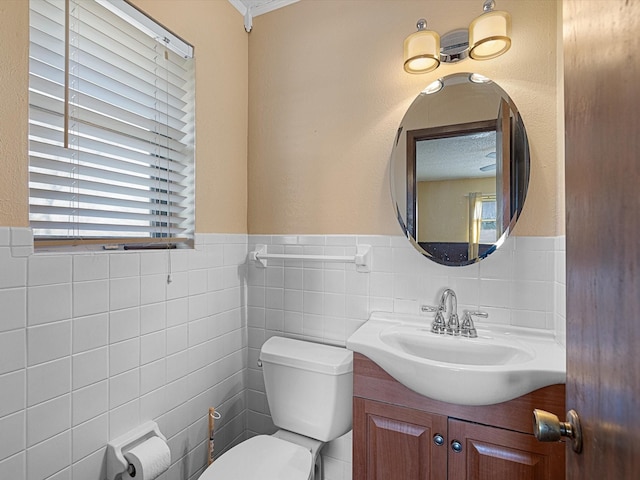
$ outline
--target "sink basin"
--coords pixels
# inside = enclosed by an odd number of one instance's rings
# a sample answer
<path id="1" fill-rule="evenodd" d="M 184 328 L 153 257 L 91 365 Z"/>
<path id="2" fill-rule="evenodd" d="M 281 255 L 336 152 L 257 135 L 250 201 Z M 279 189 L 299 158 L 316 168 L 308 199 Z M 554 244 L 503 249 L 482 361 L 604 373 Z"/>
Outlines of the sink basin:
<path id="1" fill-rule="evenodd" d="M 416 392 L 436 400 L 463 405 L 487 405 L 508 401 L 548 385 L 566 383 L 565 349 L 555 341 L 552 332 L 498 325 L 476 324 L 479 337 L 474 339 L 435 334 L 430 331 L 431 317 L 375 312 L 347 341 L 347 347 L 370 358 L 401 383 Z"/>
<path id="2" fill-rule="evenodd" d="M 507 344 L 503 339 L 492 337 L 483 337 L 471 339 L 446 335 L 435 335 L 428 329 L 402 326 L 400 327 L 392 327 L 380 333 L 381 340 L 391 348 L 397 349 L 409 355 L 432 361 L 451 364 L 470 365 L 502 365 L 525 362 L 535 358 L 535 351 L 521 344 Z"/>

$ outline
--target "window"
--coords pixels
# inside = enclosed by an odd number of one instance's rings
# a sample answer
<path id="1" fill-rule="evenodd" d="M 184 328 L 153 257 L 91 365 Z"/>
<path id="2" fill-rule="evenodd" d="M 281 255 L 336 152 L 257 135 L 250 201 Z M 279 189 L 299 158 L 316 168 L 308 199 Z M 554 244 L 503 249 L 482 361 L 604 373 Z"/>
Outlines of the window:
<path id="1" fill-rule="evenodd" d="M 479 243 L 484 244 L 493 244 L 497 241 L 496 214 L 497 210 L 496 203 L 496 195 L 482 195 L 482 204 L 481 225 Z"/>
<path id="2" fill-rule="evenodd" d="M 36 241 L 97 241 L 101 243 L 167 243 L 188 241 L 193 235 L 194 117 L 194 64 L 192 47 L 122 0 L 30 0 L 29 153 L 30 222 Z"/>

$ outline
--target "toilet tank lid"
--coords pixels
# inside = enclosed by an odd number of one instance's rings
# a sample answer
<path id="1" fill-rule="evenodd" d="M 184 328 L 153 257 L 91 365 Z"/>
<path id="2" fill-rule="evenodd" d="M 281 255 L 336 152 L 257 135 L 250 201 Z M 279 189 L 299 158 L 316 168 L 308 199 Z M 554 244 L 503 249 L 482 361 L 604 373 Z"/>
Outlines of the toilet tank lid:
<path id="1" fill-rule="evenodd" d="M 345 348 L 282 337 L 275 336 L 270 338 L 263 344 L 260 356 L 261 361 L 333 375 L 339 375 L 353 372 L 353 352 Z"/>

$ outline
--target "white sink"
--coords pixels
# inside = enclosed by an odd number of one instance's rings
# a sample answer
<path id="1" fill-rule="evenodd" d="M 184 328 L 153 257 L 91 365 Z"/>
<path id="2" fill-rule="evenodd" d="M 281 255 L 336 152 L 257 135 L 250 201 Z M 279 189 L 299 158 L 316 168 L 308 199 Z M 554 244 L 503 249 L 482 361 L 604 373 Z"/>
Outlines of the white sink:
<path id="1" fill-rule="evenodd" d="M 504 339 L 497 337 L 480 336 L 474 339 L 469 339 L 447 335 L 434 335 L 428 328 L 405 325 L 389 327 L 380 333 L 380 339 L 390 348 L 400 350 L 406 354 L 428 360 L 449 364 L 484 366 L 512 364 L 526 362 L 535 358 L 535 352 L 521 343 L 507 342 L 513 338 Z"/>
<path id="2" fill-rule="evenodd" d="M 488 405 L 511 400 L 545 386 L 566 382 L 565 349 L 556 342 L 552 333 L 533 329 L 475 323 L 479 337 L 474 339 L 435 334 L 430 331 L 432 317 L 376 312 L 347 341 L 347 347 L 370 358 L 401 383 L 418 393 L 436 400 L 463 405 Z"/>

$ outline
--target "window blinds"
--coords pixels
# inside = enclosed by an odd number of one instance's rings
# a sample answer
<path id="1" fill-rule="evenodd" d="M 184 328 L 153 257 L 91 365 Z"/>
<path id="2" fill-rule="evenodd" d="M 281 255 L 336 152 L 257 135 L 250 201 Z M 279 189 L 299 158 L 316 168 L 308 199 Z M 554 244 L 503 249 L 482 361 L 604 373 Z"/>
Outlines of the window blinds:
<path id="1" fill-rule="evenodd" d="M 36 239 L 79 239 L 106 238 L 149 241 L 156 239 L 189 238 L 193 233 L 194 77 L 194 60 L 177 54 L 166 46 L 170 37 L 159 34 L 157 39 L 125 19 L 130 17 L 116 14 L 118 0 L 30 0 L 29 152 L 30 222 Z M 125 7 L 134 8 L 120 0 Z"/>

